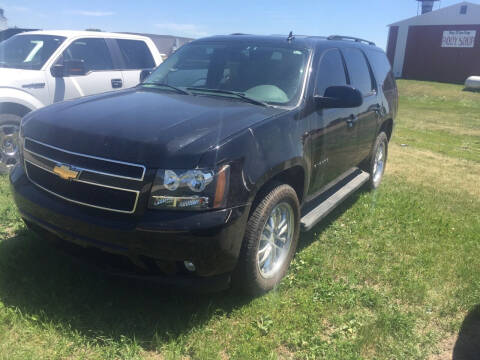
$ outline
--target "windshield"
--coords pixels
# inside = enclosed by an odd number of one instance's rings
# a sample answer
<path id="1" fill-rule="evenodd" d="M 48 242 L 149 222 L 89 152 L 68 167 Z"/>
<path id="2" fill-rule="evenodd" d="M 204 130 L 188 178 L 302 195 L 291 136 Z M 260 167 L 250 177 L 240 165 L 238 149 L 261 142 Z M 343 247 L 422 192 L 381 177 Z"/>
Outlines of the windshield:
<path id="1" fill-rule="evenodd" d="M 283 47 L 269 46 L 234 42 L 236 43 L 205 43 L 185 45 L 158 67 L 156 71 L 145 80 L 144 86 L 155 86 L 152 84 L 163 84 L 185 89 L 197 93 L 207 94 L 207 92 L 202 93 L 201 89 L 218 90 L 222 91 L 208 91 L 208 95 L 223 96 L 229 96 L 228 92 L 235 92 L 255 100 L 273 105 L 291 105 L 297 103 L 302 91 L 303 84 L 309 52 L 305 49 L 297 49 L 287 44 Z"/>
<path id="2" fill-rule="evenodd" d="M 40 70 L 45 63 L 65 39 L 66 37 L 46 35 L 17 35 L 0 43 L 0 67 L 4 67 L 22 69 Z"/>

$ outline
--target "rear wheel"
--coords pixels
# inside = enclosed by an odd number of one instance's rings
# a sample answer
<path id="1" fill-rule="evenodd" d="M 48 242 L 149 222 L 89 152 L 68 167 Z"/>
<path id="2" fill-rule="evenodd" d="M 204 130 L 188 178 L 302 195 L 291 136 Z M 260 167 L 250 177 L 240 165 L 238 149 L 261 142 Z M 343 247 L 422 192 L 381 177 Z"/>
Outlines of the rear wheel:
<path id="1" fill-rule="evenodd" d="M 0 114 L 0 174 L 5 174 L 19 162 L 19 133 L 21 117 L 13 114 Z"/>
<path id="2" fill-rule="evenodd" d="M 270 191 L 266 195 L 255 207 L 249 218 L 238 264 L 232 279 L 233 287 L 245 293 L 252 295 L 262 294 L 274 288 L 285 275 L 296 249 L 299 235 L 299 226 L 300 210 L 298 198 L 293 188 L 286 184 L 276 186 Z"/>
<path id="3" fill-rule="evenodd" d="M 388 138 L 385 132 L 380 132 L 376 139 L 373 149 L 371 158 L 369 159 L 368 168 L 368 172 L 370 173 L 369 186 L 372 189 L 377 189 L 382 181 L 386 165 L 387 158 L 388 152 Z"/>

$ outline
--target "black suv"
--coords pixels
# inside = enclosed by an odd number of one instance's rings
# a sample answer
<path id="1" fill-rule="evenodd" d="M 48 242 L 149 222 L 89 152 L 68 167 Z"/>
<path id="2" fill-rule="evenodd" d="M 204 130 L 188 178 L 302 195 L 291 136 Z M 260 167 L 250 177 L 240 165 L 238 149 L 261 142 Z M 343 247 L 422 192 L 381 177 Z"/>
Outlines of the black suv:
<path id="1" fill-rule="evenodd" d="M 346 197 L 366 183 L 374 189 L 379 186 L 385 167 L 388 145 L 397 111 L 397 89 L 386 54 L 370 42 L 350 37 L 258 36 L 237 34 L 196 40 L 181 48 L 132 89 L 92 96 L 56 104 L 28 114 L 21 123 L 22 162 L 11 171 L 10 179 L 15 200 L 22 217 L 30 227 L 76 244 L 122 255 L 134 264 L 132 275 L 155 277 L 169 283 L 222 287 L 230 285 L 246 293 L 257 294 L 270 290 L 282 279 L 295 252 L 300 230 L 308 231 Z"/>

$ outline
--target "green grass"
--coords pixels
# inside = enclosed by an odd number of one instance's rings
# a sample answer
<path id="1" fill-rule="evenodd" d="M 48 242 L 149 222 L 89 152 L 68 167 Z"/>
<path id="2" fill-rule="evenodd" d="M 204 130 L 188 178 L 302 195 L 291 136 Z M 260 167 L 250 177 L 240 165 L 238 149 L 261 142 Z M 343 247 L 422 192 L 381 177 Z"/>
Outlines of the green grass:
<path id="1" fill-rule="evenodd" d="M 480 162 L 480 93 L 464 92 L 461 85 L 442 84 L 417 82 L 413 84 L 405 81 L 399 81 L 399 88 L 402 95 L 401 103 L 402 107 L 396 135 L 396 141 L 413 145 L 419 148 L 431 150 L 446 155 L 461 159 L 465 159 Z"/>
<path id="2" fill-rule="evenodd" d="M 474 182 L 480 178 L 480 94 L 462 92 L 460 86 L 400 80 L 400 111 L 385 180 L 378 192 L 359 192 L 310 232 L 301 236 L 298 253 L 287 276 L 278 289 L 260 298 L 242 298 L 228 292 L 208 295 L 189 295 L 122 280 L 114 280 L 75 263 L 27 231 L 16 213 L 5 178 L 0 178 L 0 359 L 174 359 L 181 358 L 204 359 L 364 359 L 425 359 L 438 350 L 442 340 L 458 333 L 464 319 L 469 313 L 471 318 L 480 301 L 480 187 Z"/>

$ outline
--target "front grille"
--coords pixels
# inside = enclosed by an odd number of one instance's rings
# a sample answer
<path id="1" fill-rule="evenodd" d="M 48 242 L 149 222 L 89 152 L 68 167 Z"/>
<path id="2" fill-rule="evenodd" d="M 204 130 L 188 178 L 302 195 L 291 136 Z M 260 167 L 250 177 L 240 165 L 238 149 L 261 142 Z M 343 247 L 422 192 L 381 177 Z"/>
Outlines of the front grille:
<path id="1" fill-rule="evenodd" d="M 26 172 L 30 181 L 42 189 L 67 201 L 82 205 L 110 211 L 125 213 L 131 213 L 135 212 L 145 172 L 145 167 L 138 165 L 125 163 L 68 152 L 30 139 L 25 139 L 24 158 Z M 78 175 L 67 180 L 60 177 L 57 170 L 61 166 L 74 170 Z"/>
<path id="2" fill-rule="evenodd" d="M 93 171 L 100 172 L 107 175 L 112 175 L 116 177 L 142 181 L 145 173 L 145 166 L 133 164 L 80 154 L 64 150 L 27 138 L 25 140 L 25 149 L 30 152 L 49 159 L 53 159 L 58 162 L 68 164 L 76 167 L 89 169 Z"/>
<path id="3" fill-rule="evenodd" d="M 26 166 L 28 175 L 33 182 L 44 189 L 67 200 L 73 201 L 81 204 L 108 210 L 115 209 L 124 212 L 130 212 L 134 209 L 137 196 L 136 192 L 128 192 L 121 190 L 103 187 L 86 183 L 70 181 L 66 181 L 51 173 L 39 167 L 27 162 Z"/>

